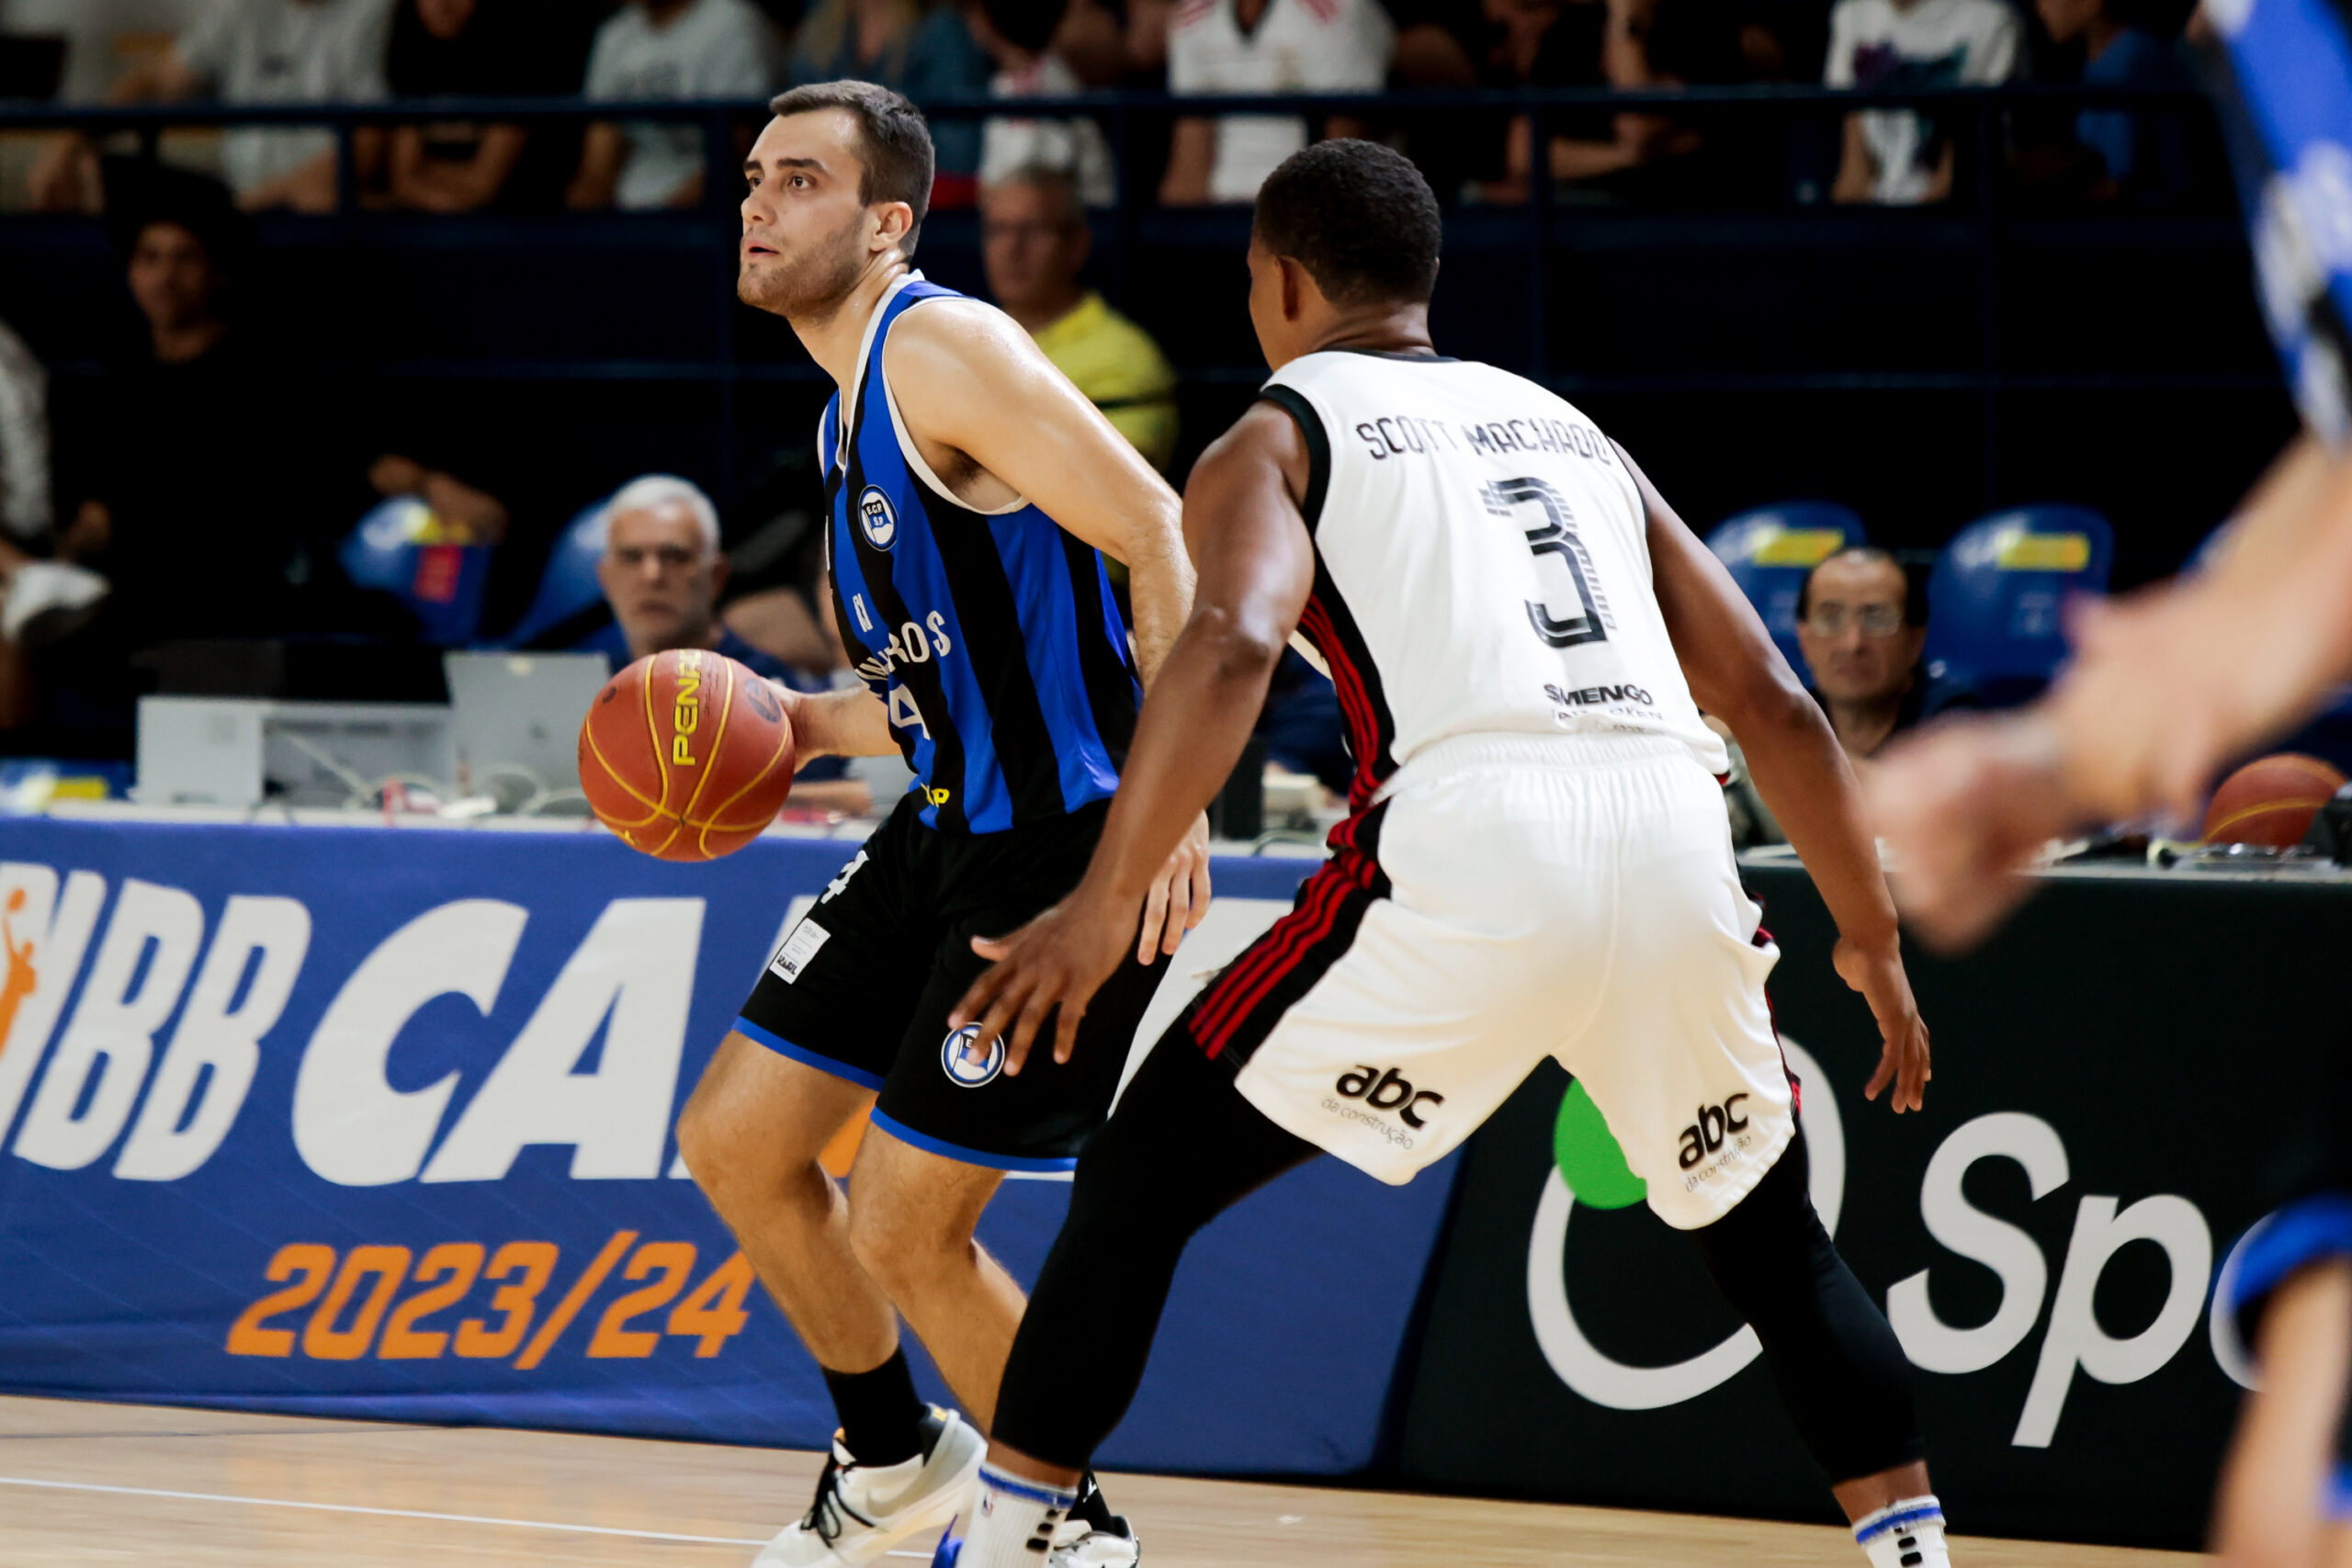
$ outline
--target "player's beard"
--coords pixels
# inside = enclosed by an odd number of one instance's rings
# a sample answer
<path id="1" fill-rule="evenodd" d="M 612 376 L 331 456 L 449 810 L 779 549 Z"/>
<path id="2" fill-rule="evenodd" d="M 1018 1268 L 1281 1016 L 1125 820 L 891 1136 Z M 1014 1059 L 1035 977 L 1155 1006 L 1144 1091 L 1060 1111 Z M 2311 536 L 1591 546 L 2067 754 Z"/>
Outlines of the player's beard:
<path id="1" fill-rule="evenodd" d="M 769 266 L 758 272 L 739 269 L 739 299 L 744 303 L 797 321 L 820 321 L 832 314 L 854 288 L 865 263 L 854 240 L 859 224 L 854 218 L 837 232 L 816 241 L 803 258 Z"/>

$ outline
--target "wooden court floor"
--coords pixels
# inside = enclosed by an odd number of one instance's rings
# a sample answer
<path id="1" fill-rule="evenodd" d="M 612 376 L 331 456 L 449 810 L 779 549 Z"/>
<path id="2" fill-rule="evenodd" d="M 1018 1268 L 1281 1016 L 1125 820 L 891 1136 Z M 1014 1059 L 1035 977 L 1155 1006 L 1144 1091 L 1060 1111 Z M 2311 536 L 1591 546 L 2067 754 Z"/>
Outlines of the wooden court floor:
<path id="1" fill-rule="evenodd" d="M 644 1564 L 662 1568 L 741 1568 L 775 1528 L 804 1506 L 820 1461 L 807 1453 L 555 1434 L 342 1422 L 0 1397 L 0 1566 L 40 1568 L 135 1562 L 185 1568 L 497 1568 L 523 1564 Z M 1106 1481 L 1118 1506 L 1137 1522 L 1150 1568 L 1857 1568 L 1862 1560 L 1840 1530 L 1595 1509 L 1120 1475 Z M 1969 1540 L 1956 1543 L 1955 1568 L 2188 1568 L 2191 1555 Z M 885 1561 L 921 1564 L 928 1551 Z"/>

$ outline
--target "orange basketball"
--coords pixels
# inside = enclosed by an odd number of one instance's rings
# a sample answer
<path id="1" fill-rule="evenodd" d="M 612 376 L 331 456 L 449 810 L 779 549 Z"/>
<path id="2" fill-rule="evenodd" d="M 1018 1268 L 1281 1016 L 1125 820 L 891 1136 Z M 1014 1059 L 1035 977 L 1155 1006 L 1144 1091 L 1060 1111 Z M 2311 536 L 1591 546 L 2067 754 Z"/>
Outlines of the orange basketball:
<path id="1" fill-rule="evenodd" d="M 2301 843 L 2317 812 L 2346 784 L 2346 776 L 2326 761 L 2307 755 L 2281 753 L 2255 760 L 2232 773 L 2219 787 L 2209 805 L 2203 829 L 2203 840 L 2286 848 Z"/>
<path id="2" fill-rule="evenodd" d="M 791 727 L 775 689 L 742 665 L 713 651 L 671 650 L 632 663 L 605 685 L 583 719 L 577 750 L 581 784 L 598 819 L 632 847 L 667 861 L 716 859 L 746 844 L 774 821 L 791 787 L 797 755 Z"/>

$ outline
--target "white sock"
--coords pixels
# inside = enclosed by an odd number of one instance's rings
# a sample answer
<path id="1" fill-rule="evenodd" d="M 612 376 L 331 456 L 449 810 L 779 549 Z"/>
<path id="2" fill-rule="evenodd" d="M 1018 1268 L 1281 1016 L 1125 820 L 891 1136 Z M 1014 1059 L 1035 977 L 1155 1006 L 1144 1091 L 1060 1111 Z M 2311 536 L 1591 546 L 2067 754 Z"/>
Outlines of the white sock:
<path id="1" fill-rule="evenodd" d="M 1873 1513 L 1853 1525 L 1854 1534 L 1872 1568 L 1951 1568 L 1944 1535 L 1944 1520 L 1937 1497 L 1929 1495 L 1900 1500 Z"/>
<path id="2" fill-rule="evenodd" d="M 957 1568 L 1042 1568 L 1057 1528 L 1079 1499 L 1077 1491 L 1061 1489 L 1012 1476 L 986 1464 L 981 1468 L 978 1499 L 957 1561 Z"/>

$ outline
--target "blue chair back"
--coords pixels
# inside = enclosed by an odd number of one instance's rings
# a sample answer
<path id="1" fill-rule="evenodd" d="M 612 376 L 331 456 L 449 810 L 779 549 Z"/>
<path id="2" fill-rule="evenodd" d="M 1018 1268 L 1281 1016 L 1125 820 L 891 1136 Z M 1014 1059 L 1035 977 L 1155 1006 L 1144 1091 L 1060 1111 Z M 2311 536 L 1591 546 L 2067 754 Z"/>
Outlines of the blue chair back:
<path id="1" fill-rule="evenodd" d="M 2063 604 L 2070 594 L 2106 592 L 2113 558 L 2113 531 L 2101 514 L 2079 506 L 2042 505 L 2005 510 L 1964 526 L 1943 549 L 1931 574 L 1926 660 L 1930 678 L 1995 706 L 2025 700 L 2045 685 L 2067 654 L 2061 623 Z"/>
<path id="2" fill-rule="evenodd" d="M 457 541 L 423 501 L 405 497 L 385 501 L 366 513 L 341 545 L 337 557 L 354 584 L 390 592 L 417 617 L 424 641 L 435 646 L 454 647 L 470 642 L 479 628 L 490 571 L 492 547 Z"/>
<path id="3" fill-rule="evenodd" d="M 564 529 L 554 547 L 529 606 L 503 640 L 509 647 L 526 646 L 549 630 L 603 602 L 603 592 L 595 573 L 606 544 L 606 503 L 601 500 L 582 509 Z"/>
<path id="4" fill-rule="evenodd" d="M 1838 503 L 1816 501 L 1786 502 L 1745 512 L 1720 523 L 1705 540 L 1749 600 L 1791 665 L 1802 674 L 1807 671 L 1796 637 L 1796 610 L 1800 590 L 1813 568 L 1834 553 L 1867 542 L 1861 517 Z"/>

